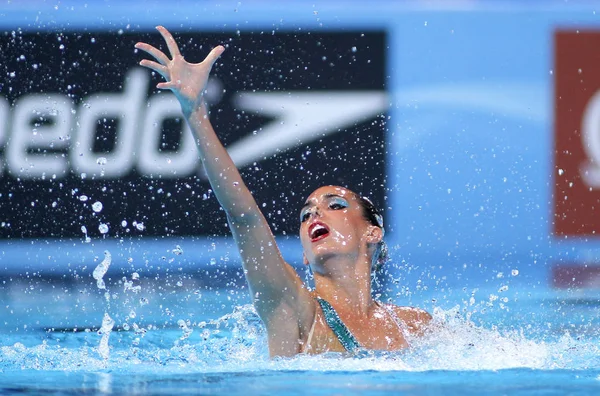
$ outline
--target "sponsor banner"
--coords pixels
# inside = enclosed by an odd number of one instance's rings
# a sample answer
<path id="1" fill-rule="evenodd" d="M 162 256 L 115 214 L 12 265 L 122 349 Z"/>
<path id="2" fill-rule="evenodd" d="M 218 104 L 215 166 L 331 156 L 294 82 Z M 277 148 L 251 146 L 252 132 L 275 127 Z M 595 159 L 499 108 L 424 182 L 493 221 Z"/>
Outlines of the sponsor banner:
<path id="1" fill-rule="evenodd" d="M 229 234 L 225 218 L 203 174 L 193 139 L 181 117 L 179 106 L 172 94 L 154 89 L 161 78 L 136 64 L 147 55 L 134 50 L 134 42 L 143 41 L 167 49 L 158 33 L 113 31 L 53 33 L 14 32 L 0 36 L 0 67 L 5 77 L 0 86 L 0 238 L 60 238 L 138 235 L 153 236 Z M 187 60 L 200 62 L 214 45 L 223 44 L 228 48 L 214 68 L 207 95 L 212 122 L 277 234 L 297 234 L 300 205 L 312 190 L 323 184 L 345 185 L 371 197 L 381 207 L 385 194 L 385 115 L 388 105 L 386 90 L 386 34 L 382 31 L 351 31 L 337 32 L 263 32 L 222 34 L 195 32 L 173 32 Z"/>
<path id="2" fill-rule="evenodd" d="M 555 137 L 554 234 L 560 236 L 600 236 L 600 52 L 600 31 L 570 30 L 555 33 Z"/>

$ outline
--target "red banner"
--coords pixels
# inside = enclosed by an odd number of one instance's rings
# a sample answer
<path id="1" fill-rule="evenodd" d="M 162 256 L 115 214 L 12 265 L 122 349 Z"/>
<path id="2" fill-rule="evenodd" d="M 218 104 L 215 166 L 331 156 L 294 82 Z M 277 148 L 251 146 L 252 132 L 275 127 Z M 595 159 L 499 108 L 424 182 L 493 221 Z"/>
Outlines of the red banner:
<path id="1" fill-rule="evenodd" d="M 553 233 L 558 236 L 593 236 L 600 235 L 600 31 L 558 31 L 555 36 L 555 143 L 554 192 L 554 212 Z"/>

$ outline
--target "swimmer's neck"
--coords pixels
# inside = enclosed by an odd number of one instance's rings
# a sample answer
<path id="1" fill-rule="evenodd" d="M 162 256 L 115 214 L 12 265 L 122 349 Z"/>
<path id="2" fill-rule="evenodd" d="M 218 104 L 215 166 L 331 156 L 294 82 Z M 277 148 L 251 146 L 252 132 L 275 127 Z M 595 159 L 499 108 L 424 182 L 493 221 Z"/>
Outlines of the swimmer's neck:
<path id="1" fill-rule="evenodd" d="M 315 274 L 315 292 L 317 296 L 323 298 L 331 304 L 338 310 L 350 311 L 362 316 L 367 314 L 371 308 L 374 302 L 371 293 L 371 281 L 369 271 L 353 271 L 344 275 L 334 274 Z"/>

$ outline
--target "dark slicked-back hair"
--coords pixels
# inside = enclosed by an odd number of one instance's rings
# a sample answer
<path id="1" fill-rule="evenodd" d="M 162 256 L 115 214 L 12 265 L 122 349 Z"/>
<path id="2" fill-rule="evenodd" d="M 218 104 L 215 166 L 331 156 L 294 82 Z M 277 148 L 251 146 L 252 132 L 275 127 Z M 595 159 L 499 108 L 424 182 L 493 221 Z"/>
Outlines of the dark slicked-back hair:
<path id="1" fill-rule="evenodd" d="M 363 217 L 372 225 L 381 228 L 384 235 L 385 233 L 383 218 L 380 212 L 370 199 L 357 194 L 358 200 L 363 212 Z M 372 268 L 376 271 L 380 269 L 388 260 L 388 250 L 387 245 L 383 239 L 378 244 L 377 248 L 372 258 Z"/>

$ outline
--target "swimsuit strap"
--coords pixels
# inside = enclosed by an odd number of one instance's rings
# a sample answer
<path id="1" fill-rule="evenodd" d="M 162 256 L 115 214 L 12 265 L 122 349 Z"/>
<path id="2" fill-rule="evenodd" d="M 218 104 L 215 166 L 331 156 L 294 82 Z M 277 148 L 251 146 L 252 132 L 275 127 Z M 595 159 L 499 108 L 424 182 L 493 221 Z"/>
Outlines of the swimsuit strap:
<path id="1" fill-rule="evenodd" d="M 303 351 L 304 352 L 308 351 L 310 347 L 310 345 L 314 332 L 317 321 L 317 314 L 315 311 L 315 316 L 313 320 L 313 322 L 308 335 L 307 340 L 304 346 Z"/>
<path id="2" fill-rule="evenodd" d="M 317 299 L 322 309 L 326 321 L 328 325 L 334 333 L 343 347 L 349 352 L 355 352 L 362 348 L 361 346 L 341 319 L 333 307 L 325 300 L 317 296 Z"/>

